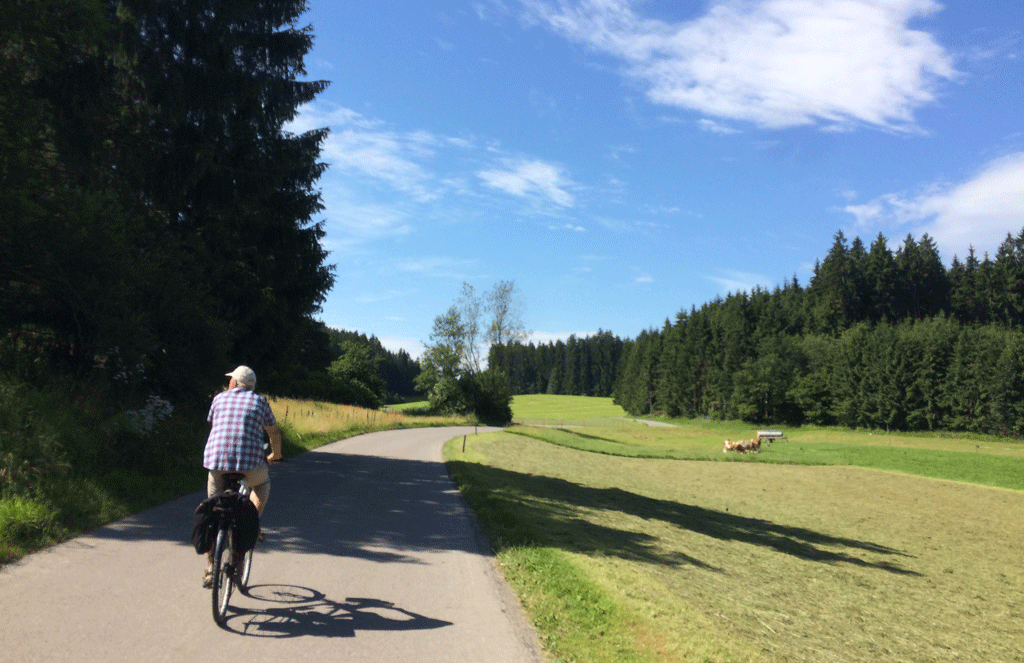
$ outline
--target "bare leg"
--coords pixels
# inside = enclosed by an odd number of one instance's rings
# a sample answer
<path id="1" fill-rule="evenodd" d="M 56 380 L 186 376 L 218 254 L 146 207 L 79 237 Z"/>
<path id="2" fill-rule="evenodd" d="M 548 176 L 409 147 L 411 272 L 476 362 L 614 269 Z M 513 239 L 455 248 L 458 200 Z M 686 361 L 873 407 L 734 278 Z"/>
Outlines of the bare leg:
<path id="1" fill-rule="evenodd" d="M 270 489 L 269 483 L 266 483 L 254 488 L 250 494 L 250 499 L 256 508 L 258 513 L 261 517 L 267 501 L 269 497 Z"/>

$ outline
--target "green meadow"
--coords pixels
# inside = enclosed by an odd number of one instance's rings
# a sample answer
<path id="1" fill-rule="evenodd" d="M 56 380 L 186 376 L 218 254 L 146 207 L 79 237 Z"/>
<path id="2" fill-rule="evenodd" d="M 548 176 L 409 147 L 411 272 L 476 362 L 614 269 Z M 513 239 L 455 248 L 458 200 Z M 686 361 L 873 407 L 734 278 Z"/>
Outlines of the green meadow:
<path id="1" fill-rule="evenodd" d="M 520 598 L 552 661 L 924 661 L 1024 661 L 1024 575 L 1019 572 L 1019 546 L 1024 537 L 1024 445 L 1018 440 L 806 428 L 785 430 L 787 439 L 763 446 L 762 454 L 723 454 L 723 439 L 751 439 L 757 430 L 741 422 L 679 421 L 669 428 L 629 420 L 607 399 L 517 396 L 512 406 L 517 425 L 503 431 L 445 446 L 449 469 L 486 530 L 501 568 Z"/>

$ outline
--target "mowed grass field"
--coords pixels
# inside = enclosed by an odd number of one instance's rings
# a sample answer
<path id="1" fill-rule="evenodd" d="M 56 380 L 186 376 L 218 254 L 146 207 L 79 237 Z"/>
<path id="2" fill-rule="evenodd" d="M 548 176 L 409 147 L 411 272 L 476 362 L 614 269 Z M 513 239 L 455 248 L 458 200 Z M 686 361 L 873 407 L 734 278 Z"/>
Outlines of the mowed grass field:
<path id="1" fill-rule="evenodd" d="M 445 447 L 450 470 L 487 530 L 504 571 L 534 623 L 553 661 L 928 661 L 1024 661 L 1024 576 L 1019 567 L 1024 539 L 1024 449 L 1019 441 L 877 434 L 839 430 L 786 430 L 788 440 L 774 443 L 759 455 L 722 454 L 722 439 L 749 439 L 755 430 L 735 422 L 686 422 L 674 428 L 652 427 L 623 419 L 608 401 L 517 397 L 513 405 L 516 421 L 536 424 L 471 438 L 464 454 L 460 444 Z M 573 411 L 558 415 L 558 404 L 571 404 Z"/>

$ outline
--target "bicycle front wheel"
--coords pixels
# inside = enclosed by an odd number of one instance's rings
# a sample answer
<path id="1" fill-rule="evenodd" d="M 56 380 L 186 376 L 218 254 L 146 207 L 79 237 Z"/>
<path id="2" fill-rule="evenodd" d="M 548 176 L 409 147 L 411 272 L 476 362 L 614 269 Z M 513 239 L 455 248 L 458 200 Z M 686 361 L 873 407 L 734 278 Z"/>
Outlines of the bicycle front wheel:
<path id="1" fill-rule="evenodd" d="M 214 551 L 213 572 L 212 607 L 214 620 L 218 625 L 222 625 L 225 619 L 232 588 L 232 573 L 233 569 L 232 554 L 232 539 L 229 527 L 219 529 Z"/>

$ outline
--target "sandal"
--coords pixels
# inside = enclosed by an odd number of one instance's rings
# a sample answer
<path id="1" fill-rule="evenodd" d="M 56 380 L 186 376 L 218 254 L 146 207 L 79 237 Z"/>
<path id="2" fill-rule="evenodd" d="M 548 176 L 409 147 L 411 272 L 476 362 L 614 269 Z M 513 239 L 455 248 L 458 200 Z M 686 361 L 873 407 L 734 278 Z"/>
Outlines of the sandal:
<path id="1" fill-rule="evenodd" d="M 207 589 L 212 588 L 213 584 L 213 576 L 212 571 L 208 570 L 204 572 L 203 581 L 203 587 Z"/>

